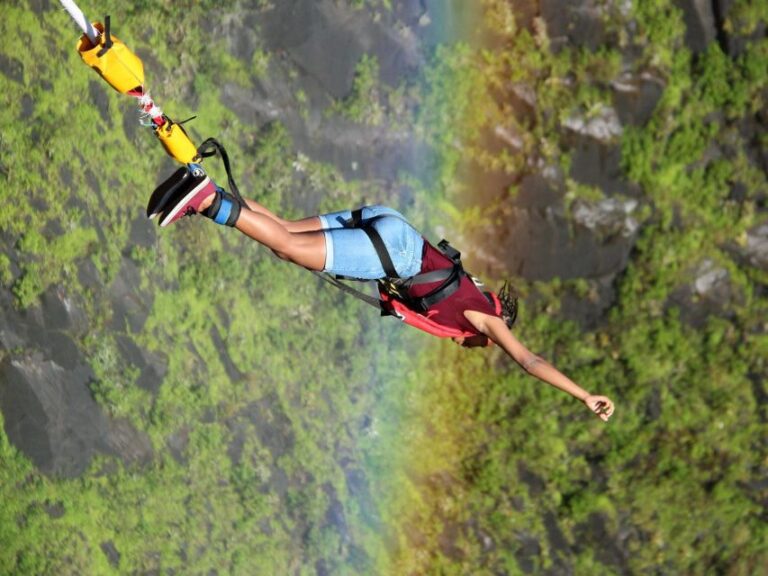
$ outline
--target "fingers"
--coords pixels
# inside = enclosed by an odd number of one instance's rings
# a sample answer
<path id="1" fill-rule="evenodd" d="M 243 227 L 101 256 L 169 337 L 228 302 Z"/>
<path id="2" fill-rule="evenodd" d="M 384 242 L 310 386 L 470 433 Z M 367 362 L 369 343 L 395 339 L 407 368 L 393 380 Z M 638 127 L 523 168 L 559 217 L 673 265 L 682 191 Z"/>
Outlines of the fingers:
<path id="1" fill-rule="evenodd" d="M 591 403 L 590 407 L 602 420 L 607 422 L 614 412 L 614 406 L 611 400 L 606 397 L 595 397 Z"/>

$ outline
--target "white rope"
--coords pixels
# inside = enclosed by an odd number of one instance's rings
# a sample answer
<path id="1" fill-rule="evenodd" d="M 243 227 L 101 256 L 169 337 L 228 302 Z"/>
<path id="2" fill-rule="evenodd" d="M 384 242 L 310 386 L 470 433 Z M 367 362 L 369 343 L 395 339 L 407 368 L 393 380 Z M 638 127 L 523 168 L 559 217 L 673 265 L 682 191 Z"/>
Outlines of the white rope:
<path id="1" fill-rule="evenodd" d="M 97 45 L 100 34 L 93 26 L 73 0 L 60 0 L 60 2 L 64 8 L 69 14 L 78 26 L 89 39 L 93 45 Z"/>
<path id="2" fill-rule="evenodd" d="M 153 119 L 163 116 L 162 110 L 155 104 L 150 94 L 148 92 L 141 95 L 138 99 L 139 105 L 142 113 L 148 116 Z"/>
<path id="3" fill-rule="evenodd" d="M 153 106 L 146 112 L 152 119 L 162 116 L 163 112 L 162 111 L 157 105 L 153 104 Z"/>

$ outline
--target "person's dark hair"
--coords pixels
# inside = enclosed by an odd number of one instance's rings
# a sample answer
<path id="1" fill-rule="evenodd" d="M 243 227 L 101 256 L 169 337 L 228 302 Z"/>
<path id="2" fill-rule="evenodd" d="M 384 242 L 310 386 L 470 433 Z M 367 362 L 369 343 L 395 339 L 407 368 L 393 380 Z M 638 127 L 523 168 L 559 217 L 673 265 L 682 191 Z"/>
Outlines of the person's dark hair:
<path id="1" fill-rule="evenodd" d="M 511 328 L 514 324 L 517 318 L 518 312 L 518 293 L 509 282 L 505 282 L 500 290 L 498 291 L 497 296 L 501 304 L 501 316 L 508 328 Z"/>

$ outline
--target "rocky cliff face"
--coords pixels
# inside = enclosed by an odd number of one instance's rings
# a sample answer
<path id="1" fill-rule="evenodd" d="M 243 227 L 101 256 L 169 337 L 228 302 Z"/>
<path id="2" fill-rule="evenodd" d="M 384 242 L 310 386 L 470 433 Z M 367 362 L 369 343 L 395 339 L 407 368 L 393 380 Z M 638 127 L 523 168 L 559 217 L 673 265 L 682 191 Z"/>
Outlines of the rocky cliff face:
<path id="1" fill-rule="evenodd" d="M 285 126 L 295 149 L 295 173 L 308 162 L 329 164 L 343 176 L 411 205 L 414 191 L 399 180 L 399 173 L 419 174 L 432 161 L 433 151 L 407 122 L 418 112 L 412 100 L 386 101 L 376 86 L 395 89 L 422 73 L 437 44 L 450 39 L 479 40 L 457 22 L 472 17 L 466 1 L 394 0 L 390 8 L 355 9 L 337 0 L 283 0 L 238 3 L 201 23 L 205 36 L 219 38 L 229 55 L 253 73 L 245 81 L 222 78 L 218 102 L 254 135 L 276 122 Z M 514 275 L 530 283 L 557 279 L 586 282 L 588 297 L 567 291 L 559 314 L 588 331 L 604 325 L 617 299 L 617 284 L 629 266 L 641 232 L 656 216 L 650 194 L 626 175 L 622 137 L 626 131 L 649 124 L 670 80 L 653 67 L 635 68 L 642 47 L 631 41 L 638 30 L 631 17 L 631 1 L 511 0 L 517 26 L 547 40 L 551 51 L 575 47 L 593 51 L 607 45 L 621 49 L 619 72 L 601 87 L 611 96 L 599 106 L 562 117 L 557 134 L 570 159 L 566 169 L 534 154 L 517 174 L 490 170 L 475 175 L 476 203 L 497 209 L 493 222 L 473 231 L 474 263 L 495 276 Z M 139 469 L 163 459 L 156 451 L 167 449 L 176 462 L 184 465 L 191 431 L 186 422 L 159 442 L 129 419 L 111 414 L 98 392 L 103 370 L 126 376 L 125 386 L 147 395 L 146 413 L 154 409 L 168 369 L 168 357 L 143 346 L 139 337 L 158 298 L 174 283 L 153 270 L 155 285 L 141 283 L 142 252 L 157 251 L 163 268 L 161 239 L 137 210 L 112 229 L 100 227 L 98 213 L 71 199 L 67 210 L 85 214 L 80 222 L 95 226 L 102 248 L 122 225 L 128 238 L 108 275 L 97 269 L 92 249 L 75 258 L 66 273 L 78 279 L 79 293 L 63 282 L 53 282 L 32 305 L 22 310 L 7 278 L 0 290 L 0 402 L 7 439 L 41 472 L 52 477 L 81 476 L 97 456 L 116 458 Z M 263 480 L 258 488 L 287 500 L 287 490 L 312 484 L 311 475 L 286 473 L 278 462 L 297 446 L 297 430 L 276 395 L 268 395 L 229 415 L 198 414 L 203 423 L 219 417 L 232 438 L 227 455 L 234 466 L 258 460 Z M 733 267 L 706 257 L 684 269 L 685 280 L 662 305 L 679 309 L 682 321 L 699 330 L 713 318 L 728 318 L 746 297 L 732 286 Z M 750 42 L 765 35 L 765 21 L 741 32 L 725 25 L 734 1 L 676 0 L 685 18 L 685 47 L 698 59 L 716 42 L 731 60 L 740 57 Z M 612 535 L 602 514 L 595 513 L 573 530 L 586 543 L 572 544 L 551 512 L 543 519 L 555 563 L 550 573 L 572 573 L 571 558 L 579 546 L 601 549 L 601 560 L 618 573 L 629 573 L 626 534 Z M 334 453 L 348 490 L 346 496 L 329 483 L 321 487 L 328 506 L 323 521 L 339 535 L 342 548 L 353 547 L 348 508 L 359 508 L 370 526 L 380 526 L 368 478 L 355 454 Z M 708 157 L 742 160 L 753 169 L 768 172 L 768 149 L 764 146 L 768 117 L 763 109 L 740 118 L 721 117 L 719 126 L 738 134 L 733 150 L 715 144 L 706 150 Z M 768 225 L 764 219 L 738 241 L 725 242 L 723 248 L 748 275 L 768 273 Z M 132 112 L 113 126 L 114 99 L 95 78 L 85 96 L 98 112 L 97 127 L 122 131 L 128 143 L 148 147 Z M 0 72 L 6 85 L 21 93 L 19 122 L 38 117 L 40 103 L 24 91 L 32 81 L 22 62 L 0 50 Z M 149 70 L 196 105 L 204 99 L 194 84 L 194 63 L 179 59 L 183 73 L 166 69 L 152 53 L 138 49 Z M 519 81 L 500 88 L 520 123 L 530 126 L 541 106 L 532 87 Z M 67 169 L 59 171 L 56 185 L 71 189 L 83 186 L 104 204 L 106 187 L 125 186 L 119 182 L 101 182 L 92 171 L 81 176 Z M 209 329 L 222 369 L 233 382 L 248 378 L 226 347 L 231 338 L 220 325 Z M 0 229 L 5 259 L 0 275 L 17 281 L 26 265 L 17 254 L 22 237 Z M 525 149 L 525 138 L 501 122 L 487 137 L 494 151 L 515 154 Z M 521 571 L 536 572 L 543 543 L 522 535 L 517 558 Z M 363 55 L 375 56 L 378 82 L 367 93 L 354 95 Z M 305 188 L 295 190 L 289 202 L 310 214 L 321 200 Z M 328 110 L 356 95 L 365 103 L 363 117 Z M 467 528 L 489 554 L 502 544 L 474 524 Z M 461 559 L 456 543 L 463 534 L 447 530 L 441 543 L 447 557 Z M 544 480 L 521 468 L 517 476 L 536 495 L 543 489 Z M 85 345 L 96 323 L 105 327 L 109 346 Z M 0 136 L 0 182 L 14 168 Z M 69 224 L 59 216 L 47 224 L 51 238 L 63 235 Z M 366 414 L 354 435 L 375 435 L 375 422 Z M 101 545 L 114 566 L 121 558 L 111 540 Z M 729 193 L 736 205 L 747 197 L 747 191 L 735 183 Z M 189 343 L 190 373 L 204 352 Z M 57 8 L 46 1 L 29 3 L 31 11 L 49 12 Z M 573 186 L 599 191 L 599 197 L 573 196 Z M 265 451 L 248 453 L 248 438 L 255 435 Z M 659 394 L 649 404 L 650 420 L 659 418 Z M 755 395 L 764 407 L 765 391 L 755 375 Z M 755 202 L 759 214 L 766 214 L 766 191 Z M 231 328 L 235 314 L 222 310 L 222 325 Z M 295 537 L 304 544 L 310 530 L 297 527 Z M 766 288 L 755 281 L 756 298 L 766 298 Z M 318 399 L 293 398 L 302 409 Z M 41 128 L 34 138 L 43 143 L 50 135 Z M 303 322 L 312 312 L 298 310 L 295 320 Z M 243 484 L 258 484 L 260 478 L 244 476 Z M 327 573 L 326 563 L 318 561 L 316 572 Z M 511 185 L 519 191 L 513 198 L 507 193 Z"/>

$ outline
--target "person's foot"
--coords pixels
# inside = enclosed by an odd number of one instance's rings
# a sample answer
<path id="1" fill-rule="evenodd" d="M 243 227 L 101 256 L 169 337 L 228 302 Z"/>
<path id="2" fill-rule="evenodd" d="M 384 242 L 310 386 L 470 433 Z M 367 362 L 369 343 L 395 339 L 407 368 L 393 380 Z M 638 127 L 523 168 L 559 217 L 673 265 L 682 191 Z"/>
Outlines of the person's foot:
<path id="1" fill-rule="evenodd" d="M 191 186 L 185 194 L 181 194 L 176 198 L 171 201 L 163 211 L 160 217 L 160 226 L 164 227 L 187 215 L 195 214 L 200 212 L 210 205 L 216 191 L 216 186 L 206 174 Z"/>
<path id="2" fill-rule="evenodd" d="M 161 183 L 157 187 L 153 192 L 150 198 L 146 209 L 147 217 L 151 219 L 159 216 L 171 206 L 175 205 L 178 201 L 188 193 L 190 189 L 196 186 L 200 183 L 205 176 L 205 172 L 202 167 L 196 164 L 190 164 L 190 165 L 179 168 Z"/>

